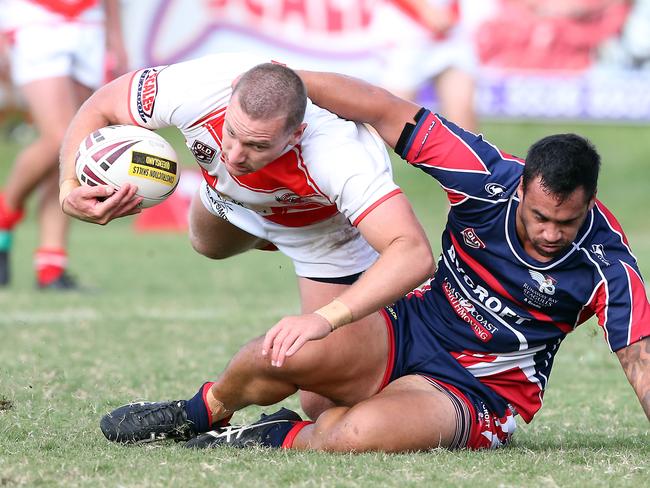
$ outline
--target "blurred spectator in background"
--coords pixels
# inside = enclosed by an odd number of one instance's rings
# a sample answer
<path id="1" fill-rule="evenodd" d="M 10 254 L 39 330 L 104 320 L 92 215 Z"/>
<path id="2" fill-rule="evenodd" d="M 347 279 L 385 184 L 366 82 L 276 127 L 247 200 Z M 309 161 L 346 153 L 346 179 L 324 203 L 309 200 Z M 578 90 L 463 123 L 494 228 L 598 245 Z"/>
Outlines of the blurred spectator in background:
<path id="1" fill-rule="evenodd" d="M 475 73 L 477 66 L 473 37 L 462 21 L 462 9 L 460 0 L 382 0 L 376 7 L 373 27 L 379 36 L 385 39 L 385 48 L 381 54 L 384 61 L 382 77 L 379 84 L 404 98 L 414 100 L 418 91 L 429 82 L 433 82 L 439 105 L 438 111 L 447 118 L 473 132 L 477 130 L 477 120 L 474 102 L 475 92 Z"/>
<path id="2" fill-rule="evenodd" d="M 600 48 L 600 66 L 624 69 L 635 69 L 650 70 L 650 0 L 635 0 L 623 27 L 622 33 L 620 37 L 610 39 Z"/>
<path id="3" fill-rule="evenodd" d="M 501 68 L 528 69 L 581 70 L 590 68 L 595 58 L 599 46 L 606 40 L 619 34 L 627 16 L 630 5 L 628 0 L 547 0 L 542 2 L 534 0 L 500 0 L 500 5 L 494 17 L 483 23 L 477 33 L 478 49 L 482 65 Z"/>
<path id="4" fill-rule="evenodd" d="M 67 256 L 68 217 L 62 213 L 58 199 L 58 153 L 66 128 L 82 102 L 111 76 L 126 71 L 126 56 L 122 38 L 119 14 L 119 0 L 104 0 L 103 9 L 100 0 L 0 0 L 0 24 L 9 47 L 11 76 L 14 84 L 19 88 L 38 134 L 37 138 L 18 154 L 0 197 L 0 286 L 9 284 L 9 255 L 13 228 L 22 219 L 24 206 L 28 196 L 38 187 L 40 191 L 39 211 L 40 241 L 34 257 L 37 276 L 37 286 L 41 289 L 75 289 L 77 284 L 66 274 Z"/>

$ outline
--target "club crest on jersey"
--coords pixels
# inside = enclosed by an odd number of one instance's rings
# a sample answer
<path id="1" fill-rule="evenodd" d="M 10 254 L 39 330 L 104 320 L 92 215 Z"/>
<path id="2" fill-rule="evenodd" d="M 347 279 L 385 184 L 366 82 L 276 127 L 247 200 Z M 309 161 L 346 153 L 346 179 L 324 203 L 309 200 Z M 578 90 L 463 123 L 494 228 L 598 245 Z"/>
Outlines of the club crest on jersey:
<path id="1" fill-rule="evenodd" d="M 466 245 L 472 248 L 477 249 L 484 249 L 486 246 L 477 235 L 473 228 L 467 228 L 462 231 L 463 239 Z"/>
<path id="2" fill-rule="evenodd" d="M 160 71 L 156 69 L 145 69 L 141 74 L 138 82 L 136 96 L 137 111 L 142 121 L 146 123 L 152 117 L 157 91 L 157 77 Z"/>
<path id="3" fill-rule="evenodd" d="M 197 161 L 202 164 L 209 165 L 213 161 L 216 154 L 217 150 L 206 144 L 198 140 L 195 140 L 190 148 L 192 153 Z"/>
<path id="4" fill-rule="evenodd" d="M 489 195 L 493 197 L 497 197 L 503 195 L 505 192 L 505 187 L 499 184 L 495 183 L 487 183 L 484 188 Z"/>
<path id="5" fill-rule="evenodd" d="M 606 257 L 604 250 L 604 246 L 601 244 L 593 244 L 591 247 L 591 251 L 601 262 L 607 266 L 611 265 L 610 264 Z"/>
<path id="6" fill-rule="evenodd" d="M 555 294 L 555 284 L 557 281 L 551 277 L 547 275 L 546 276 L 539 272 L 533 270 L 529 270 L 529 274 L 538 285 L 538 289 L 539 291 L 551 296 Z"/>

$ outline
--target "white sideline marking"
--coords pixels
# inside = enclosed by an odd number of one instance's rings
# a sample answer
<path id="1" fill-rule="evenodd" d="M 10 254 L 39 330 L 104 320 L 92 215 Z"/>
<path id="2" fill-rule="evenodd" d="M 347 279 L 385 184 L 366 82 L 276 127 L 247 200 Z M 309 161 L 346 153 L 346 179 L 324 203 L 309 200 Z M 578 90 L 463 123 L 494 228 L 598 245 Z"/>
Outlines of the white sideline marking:
<path id="1" fill-rule="evenodd" d="M 80 321 L 95 321 L 99 316 L 96 310 L 85 308 L 76 308 L 28 311 L 23 310 L 19 311 L 5 311 L 0 316 L 0 324 L 25 325 L 51 323 L 66 323 Z"/>
<path id="2" fill-rule="evenodd" d="M 73 323 L 83 321 L 92 322 L 107 318 L 107 312 L 91 308 L 69 307 L 67 308 L 4 311 L 0 316 L 0 325 L 12 325 L 16 326 L 61 323 Z M 143 307 L 127 308 L 123 311 L 115 310 L 111 311 L 110 316 L 113 321 L 130 321 L 144 319 L 171 322 L 201 321 L 219 319 L 227 319 L 232 318 L 233 312 L 226 307 L 196 309 L 184 307 L 162 308 L 147 309 Z M 277 310 L 265 310 L 270 314 L 280 316 L 297 313 L 296 309 L 289 310 L 285 307 Z M 236 313 L 244 313 L 243 310 Z"/>

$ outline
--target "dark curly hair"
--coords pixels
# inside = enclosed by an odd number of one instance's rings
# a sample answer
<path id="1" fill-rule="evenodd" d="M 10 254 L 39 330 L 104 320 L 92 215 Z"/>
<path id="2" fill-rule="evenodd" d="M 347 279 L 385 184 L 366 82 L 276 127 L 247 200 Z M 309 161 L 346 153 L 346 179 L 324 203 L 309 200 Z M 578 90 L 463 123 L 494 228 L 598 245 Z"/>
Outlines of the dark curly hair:
<path id="1" fill-rule="evenodd" d="M 588 202 L 595 194 L 597 189 L 597 183 L 600 166 L 600 157 L 592 143 L 586 139 L 575 134 L 558 134 L 546 137 L 538 141 L 531 146 L 527 155 L 523 173 L 523 188 L 525 193 L 528 184 L 539 176 L 544 189 L 562 201 L 582 186 Z"/>

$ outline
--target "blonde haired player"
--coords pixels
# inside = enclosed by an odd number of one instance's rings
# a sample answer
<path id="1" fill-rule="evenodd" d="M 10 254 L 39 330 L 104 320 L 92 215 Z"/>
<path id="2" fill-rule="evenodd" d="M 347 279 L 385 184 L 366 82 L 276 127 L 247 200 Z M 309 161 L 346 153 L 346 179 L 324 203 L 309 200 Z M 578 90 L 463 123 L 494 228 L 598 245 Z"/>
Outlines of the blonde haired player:
<path id="1" fill-rule="evenodd" d="M 147 68 L 125 75 L 97 92 L 80 110 L 70 127 L 62 151 L 61 201 L 65 212 L 83 220 L 103 224 L 114 218 L 138 211 L 139 198 L 134 198 L 135 187 L 124 185 L 118 192 L 107 186 L 79 187 L 74 172 L 74 156 L 79 142 L 91 131 L 110 124 L 129 123 L 152 129 L 168 126 L 179 128 L 203 173 L 205 181 L 196 194 L 190 211 L 190 242 L 199 253 L 214 259 L 222 259 L 252 249 L 268 248 L 271 243 L 292 259 L 298 279 L 302 315 L 284 317 L 267 334 L 273 346 L 273 364 L 281 367 L 286 356 L 310 340 L 323 338 L 339 327 L 356 320 L 353 330 L 364 333 L 366 316 L 403 295 L 426 278 L 434 264 L 429 243 L 406 198 L 392 180 L 390 162 L 384 144 L 363 125 L 344 120 L 309 102 L 301 79 L 287 67 L 241 53 L 223 53 L 173 65 Z M 328 337 L 330 351 L 358 350 L 358 340 L 340 340 L 338 333 Z M 313 399 L 302 403 L 306 412 L 314 417 L 326 406 Z M 350 365 L 350 374 L 366 375 L 371 365 Z M 324 368 L 332 358 L 323 357 Z"/>

